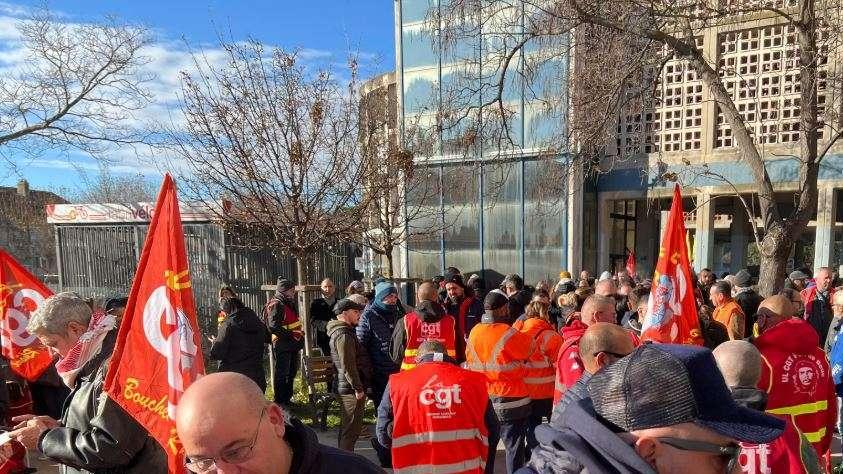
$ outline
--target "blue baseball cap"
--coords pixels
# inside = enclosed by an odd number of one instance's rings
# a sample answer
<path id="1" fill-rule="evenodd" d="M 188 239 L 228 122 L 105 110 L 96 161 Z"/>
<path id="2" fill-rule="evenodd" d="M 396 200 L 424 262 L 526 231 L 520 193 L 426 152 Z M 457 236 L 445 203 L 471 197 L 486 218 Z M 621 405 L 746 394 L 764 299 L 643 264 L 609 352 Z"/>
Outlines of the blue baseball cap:
<path id="1" fill-rule="evenodd" d="M 736 440 L 756 444 L 768 443 L 781 436 L 785 425 L 782 420 L 759 411 L 739 406 L 733 399 L 710 350 L 696 346 L 664 344 L 645 344 L 630 354 L 595 374 L 587 385 L 595 410 L 603 420 L 625 432 L 676 425 L 690 422 Z"/>

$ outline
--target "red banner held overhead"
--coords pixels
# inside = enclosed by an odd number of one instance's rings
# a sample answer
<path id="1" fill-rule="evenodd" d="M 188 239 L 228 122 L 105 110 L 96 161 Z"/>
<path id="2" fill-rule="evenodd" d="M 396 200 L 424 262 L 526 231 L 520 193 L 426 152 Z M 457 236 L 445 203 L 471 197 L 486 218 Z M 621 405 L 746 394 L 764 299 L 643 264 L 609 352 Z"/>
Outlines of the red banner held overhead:
<path id="1" fill-rule="evenodd" d="M 660 250 L 647 311 L 642 326 L 642 341 L 703 345 L 703 341 L 696 309 L 691 270 L 686 243 L 681 191 L 677 183 L 675 187 L 673 200 Z"/>
<path id="2" fill-rule="evenodd" d="M 9 360 L 12 371 L 29 381 L 36 381 L 53 363 L 53 357 L 34 335 L 29 334 L 26 329 L 30 316 L 53 292 L 8 254 L 0 249 L 0 338 L 2 338 L 2 355 Z"/>
<path id="3" fill-rule="evenodd" d="M 187 387 L 204 372 L 204 367 L 194 300 L 192 292 L 175 184 L 170 176 L 166 174 L 157 202 L 120 328 L 117 342 L 105 384 L 107 394 L 151 433 L 167 452 L 170 473 L 185 473 L 183 450 L 175 431 L 175 413 L 180 399 Z"/>

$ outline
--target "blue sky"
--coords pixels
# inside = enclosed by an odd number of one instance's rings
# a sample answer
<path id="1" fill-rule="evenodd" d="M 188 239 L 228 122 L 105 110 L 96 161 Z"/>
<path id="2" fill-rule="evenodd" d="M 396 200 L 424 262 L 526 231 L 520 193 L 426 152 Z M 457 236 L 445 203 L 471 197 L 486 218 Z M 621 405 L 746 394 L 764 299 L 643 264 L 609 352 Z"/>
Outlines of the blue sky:
<path id="1" fill-rule="evenodd" d="M 359 51 L 367 60 L 361 73 L 371 75 L 394 68 L 394 43 L 393 2 L 389 0 L 312 0 L 306 1 L 222 0 L 118 0 L 53 0 L 48 3 L 51 10 L 58 13 L 63 22 L 82 22 L 101 19 L 108 14 L 132 23 L 141 23 L 152 30 L 155 41 L 153 70 L 161 79 L 152 91 L 170 91 L 174 90 L 179 65 L 184 63 L 185 51 L 183 39 L 193 47 L 213 48 L 219 31 L 236 40 L 252 37 L 266 44 L 277 45 L 287 49 L 300 48 L 309 57 L 326 62 L 343 61 L 348 51 Z M 58 152 L 33 161 L 17 161 L 14 167 L 0 160 L 0 186 L 14 185 L 20 178 L 26 178 L 34 189 L 73 189 L 79 185 L 79 169 L 96 174 L 97 163 L 83 156 L 68 156 Z M 42 3 L 38 1 L 0 1 L 0 22 L 24 17 L 28 9 L 37 7 Z M 132 157 L 119 157 L 108 167 L 112 172 L 134 174 L 140 172 L 152 179 L 157 179 L 156 171 L 146 166 L 132 162 Z M 10 47 L 0 34 L 0 52 Z M 160 99 L 172 103 L 172 97 Z M 75 168 L 69 165 L 69 161 L 76 163 Z"/>

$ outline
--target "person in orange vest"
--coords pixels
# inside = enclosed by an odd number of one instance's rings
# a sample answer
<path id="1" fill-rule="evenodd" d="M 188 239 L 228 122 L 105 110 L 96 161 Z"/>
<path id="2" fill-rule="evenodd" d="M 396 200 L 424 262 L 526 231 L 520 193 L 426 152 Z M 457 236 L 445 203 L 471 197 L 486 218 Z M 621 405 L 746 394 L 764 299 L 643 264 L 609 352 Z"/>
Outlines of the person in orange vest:
<path id="1" fill-rule="evenodd" d="M 531 413 L 528 420 L 526 453 L 528 458 L 534 447 L 538 445 L 534 432 L 535 428 L 542 423 L 544 418 L 550 418 L 553 405 L 556 360 L 563 341 L 550 321 L 549 310 L 549 304 L 539 300 L 535 300 L 527 305 L 525 313 L 526 318 L 519 330 L 532 338 L 536 344 L 536 349 L 533 356 L 528 362 L 528 375 L 524 380 L 527 385 L 529 395 L 531 399 Z"/>
<path id="2" fill-rule="evenodd" d="M 727 329 L 730 340 L 739 340 L 749 335 L 745 335 L 745 316 L 740 306 L 732 297 L 732 285 L 727 281 L 717 281 L 709 288 L 711 300 L 716 306 L 713 315 L 713 319 L 724 325 Z"/>
<path id="3" fill-rule="evenodd" d="M 466 347 L 466 369 L 484 373 L 488 383 L 488 394 L 500 424 L 500 435 L 505 447 L 507 472 L 513 473 L 524 464 L 525 439 L 528 419 L 531 413 L 529 391 L 524 379 L 528 376 L 527 361 L 531 359 L 536 349 L 536 344 L 530 336 L 511 327 L 505 322 L 510 320 L 507 297 L 497 292 L 490 292 L 484 300 L 485 312 L 480 322 L 471 330 Z M 490 448 L 489 463 L 493 464 L 498 439 L 490 439 Z"/>
<path id="4" fill-rule="evenodd" d="M 780 473 L 785 474 L 805 474 L 822 472 L 817 454 L 811 445 L 795 426 L 790 418 L 785 418 L 786 425 L 782 436 L 771 442 L 761 444 L 741 443 L 743 454 L 739 460 L 743 473 L 754 474 Z M 714 357 L 734 400 L 738 405 L 764 412 L 767 405 L 767 394 L 757 388 L 761 375 L 762 360 L 761 355 L 757 348 L 747 341 L 726 341 L 713 350 Z"/>
<path id="5" fill-rule="evenodd" d="M 294 381 L 299 368 L 300 360 L 300 352 L 304 345 L 302 325 L 297 312 L 295 299 L 296 291 L 294 283 L 282 277 L 278 277 L 275 296 L 268 302 L 264 309 L 264 313 L 272 338 L 275 357 L 275 372 L 273 381 L 274 397 L 274 403 L 288 407 L 292 398 Z"/>
<path id="6" fill-rule="evenodd" d="M 757 321 L 759 336 L 752 341 L 761 353 L 764 362 L 758 387 L 768 394 L 766 411 L 781 418 L 789 418 L 812 444 L 821 459 L 829 449 L 837 416 L 836 393 L 827 359 L 823 350 L 818 347 L 818 335 L 808 322 L 794 317 L 792 303 L 783 295 L 775 295 L 764 300 L 759 307 Z"/>
<path id="7" fill-rule="evenodd" d="M 431 281 L 420 284 L 417 293 L 417 299 L 418 303 L 414 311 L 407 314 L 396 323 L 392 339 L 392 358 L 395 363 L 400 365 L 402 370 L 408 370 L 414 367 L 419 346 L 426 340 L 436 340 L 442 342 L 449 356 L 456 359 L 455 322 L 452 316 L 445 314 L 445 309 L 438 301 L 438 297 L 435 285 Z"/>
<path id="8" fill-rule="evenodd" d="M 483 375 L 460 368 L 452 358 L 447 355 L 444 345 L 439 341 L 424 341 L 418 349 L 417 364 L 411 369 L 390 376 L 384 397 L 378 408 L 376 431 L 378 440 L 383 446 L 391 448 L 393 473 L 432 472 L 474 473 L 493 472 L 493 461 L 487 466 L 490 433 L 495 433 L 497 423 L 486 389 L 486 380 Z"/>

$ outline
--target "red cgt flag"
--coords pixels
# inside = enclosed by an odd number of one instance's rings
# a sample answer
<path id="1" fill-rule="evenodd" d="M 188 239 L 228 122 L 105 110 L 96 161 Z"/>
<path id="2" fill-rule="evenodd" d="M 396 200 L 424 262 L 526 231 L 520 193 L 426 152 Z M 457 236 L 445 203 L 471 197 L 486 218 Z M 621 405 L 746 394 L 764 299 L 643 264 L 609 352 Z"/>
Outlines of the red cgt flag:
<path id="1" fill-rule="evenodd" d="M 148 430 L 150 434 L 162 445 L 167 454 L 170 473 L 185 473 L 183 450 L 175 431 L 175 413 L 180 399 L 187 387 L 204 372 L 204 367 L 194 301 L 191 287 L 182 226 L 174 181 L 169 174 L 164 178 L 120 328 L 118 338 L 105 384 L 107 394 Z"/>
<path id="2" fill-rule="evenodd" d="M 696 307 L 686 244 L 681 192 L 678 183 L 674 190 L 674 196 L 659 254 L 646 316 L 642 324 L 642 341 L 703 345 Z"/>
<path id="3" fill-rule="evenodd" d="M 30 316 L 53 292 L 29 272 L 5 251 L 0 250 L 0 337 L 2 337 L 2 355 L 8 359 L 14 372 L 29 381 L 36 381 L 53 363 L 53 357 L 34 335 L 29 334 L 26 329 Z"/>

